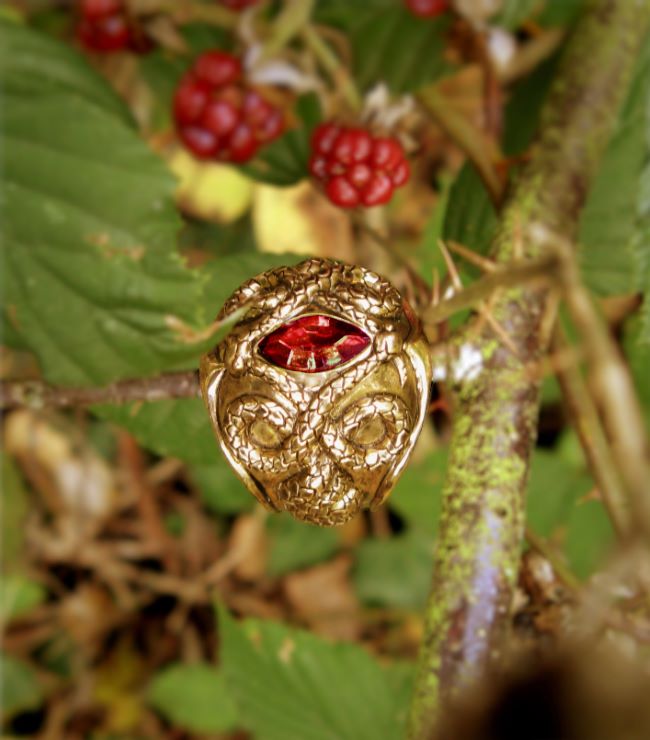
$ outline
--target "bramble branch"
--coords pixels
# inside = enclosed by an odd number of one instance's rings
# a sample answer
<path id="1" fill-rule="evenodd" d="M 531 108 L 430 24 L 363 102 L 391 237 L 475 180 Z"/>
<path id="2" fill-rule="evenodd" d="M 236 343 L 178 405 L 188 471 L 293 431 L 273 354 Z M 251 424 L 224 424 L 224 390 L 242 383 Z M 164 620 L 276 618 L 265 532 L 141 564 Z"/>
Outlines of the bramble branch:
<path id="1" fill-rule="evenodd" d="M 579 367 L 568 363 L 555 370 L 572 423 L 579 438 L 591 471 L 609 515 L 611 521 L 618 535 L 622 537 L 631 530 L 631 517 L 625 490 L 609 444 L 599 417 L 595 402 L 583 378 Z M 565 351 L 568 343 L 559 326 L 553 340 L 553 349 L 557 352 Z"/>
<path id="2" fill-rule="evenodd" d="M 551 283 L 559 265 L 559 261 L 553 254 L 538 259 L 514 262 L 506 266 L 499 267 L 488 275 L 461 290 L 445 300 L 422 312 L 420 316 L 425 325 L 432 325 L 442 322 L 461 310 L 474 307 L 481 301 L 490 297 L 495 291 L 534 282 L 541 283 Z"/>
<path id="3" fill-rule="evenodd" d="M 121 404 L 136 401 L 155 401 L 167 399 L 195 397 L 199 395 L 198 373 L 194 371 L 163 374 L 152 378 L 131 379 L 118 382 L 103 387 L 71 388 L 50 385 L 40 381 L 3 381 L 0 385 L 0 408 L 27 407 L 38 409 L 46 407 L 59 408 L 100 404 Z"/>
<path id="4" fill-rule="evenodd" d="M 464 689 L 479 681 L 487 666 L 501 657 L 507 633 L 524 529 L 525 493 L 539 410 L 539 384 L 525 368 L 542 360 L 548 348 L 556 306 L 549 289 L 542 287 L 521 287 L 502 292 L 490 308 L 493 318 L 508 335 L 514 354 L 485 323 L 479 332 L 473 321 L 453 340 L 452 350 L 475 357 L 474 369 L 450 388 L 454 405 L 454 423 L 431 592 L 409 727 L 410 740 L 433 738 L 440 715 Z M 505 205 L 491 253 L 497 262 L 506 263 L 518 257 L 532 261 L 548 252 L 540 233 L 560 234 L 567 242 L 575 239 L 581 209 L 616 120 L 650 16 L 650 6 L 621 0 L 594 0 L 589 3 L 566 48 L 558 74 L 542 114 L 541 129 L 528 162 Z"/>

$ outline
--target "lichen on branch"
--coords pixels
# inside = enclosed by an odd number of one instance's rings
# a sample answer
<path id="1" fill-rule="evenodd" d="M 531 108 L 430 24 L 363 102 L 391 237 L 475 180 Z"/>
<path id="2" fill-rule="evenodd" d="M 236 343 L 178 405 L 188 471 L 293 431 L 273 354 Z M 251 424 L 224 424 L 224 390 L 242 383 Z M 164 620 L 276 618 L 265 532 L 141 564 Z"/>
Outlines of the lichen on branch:
<path id="1" fill-rule="evenodd" d="M 469 323 L 450 343 L 449 352 L 456 357 L 469 349 L 481 358 L 480 371 L 457 377 L 451 385 L 454 408 L 454 421 L 432 586 L 410 720 L 409 737 L 413 740 L 431 739 L 441 712 L 461 691 L 478 680 L 490 663 L 498 659 L 503 649 L 517 575 L 524 524 L 525 493 L 539 410 L 539 386 L 529 371 L 548 351 L 557 300 L 550 287 L 528 286 L 503 291 L 491 306 L 492 316 L 510 338 L 507 347 L 481 318 Z M 507 263 L 515 258 L 535 259 L 545 255 L 545 234 L 558 234 L 568 241 L 575 239 L 581 210 L 616 120 L 650 16 L 649 4 L 617 0 L 590 1 L 567 45 L 544 111 L 529 161 L 506 201 L 491 253 L 496 262 Z"/>

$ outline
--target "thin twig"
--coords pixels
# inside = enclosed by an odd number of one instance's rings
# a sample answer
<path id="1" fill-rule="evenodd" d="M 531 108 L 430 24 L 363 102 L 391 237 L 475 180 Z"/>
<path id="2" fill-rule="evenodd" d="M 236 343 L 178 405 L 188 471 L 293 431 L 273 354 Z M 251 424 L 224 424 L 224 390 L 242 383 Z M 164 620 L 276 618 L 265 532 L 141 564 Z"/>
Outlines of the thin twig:
<path id="1" fill-rule="evenodd" d="M 448 249 L 462 257 L 466 260 L 486 273 L 494 272 L 497 267 L 494 261 L 458 243 L 448 239 L 445 243 Z"/>
<path id="2" fill-rule="evenodd" d="M 630 509 L 614 458 L 601 424 L 597 408 L 578 367 L 573 363 L 558 364 L 555 370 L 572 423 L 580 440 L 585 456 L 613 525 L 620 537 L 630 533 L 632 525 L 630 517 Z M 554 353 L 564 354 L 567 348 L 567 340 L 559 325 L 553 343 Z"/>
<path id="3" fill-rule="evenodd" d="M 57 408 L 112 403 L 120 404 L 135 401 L 156 401 L 166 399 L 195 397 L 199 395 L 198 373 L 194 370 L 160 375 L 156 377 L 132 379 L 117 382 L 104 387 L 70 388 L 50 385 L 40 381 L 0 381 L 0 408 L 28 407 L 38 409 L 46 407 Z"/>
<path id="4" fill-rule="evenodd" d="M 308 47 L 339 89 L 350 107 L 355 112 L 361 110 L 362 100 L 354 82 L 336 55 L 318 33 L 310 24 L 302 29 L 301 36 Z"/>
<path id="5" fill-rule="evenodd" d="M 589 293 L 581 281 L 577 261 L 572 258 L 568 243 L 557 235 L 548 234 L 553 244 L 567 256 L 561 273 L 564 283 L 564 297 L 574 323 L 582 335 L 593 393 L 598 402 L 611 445 L 611 449 L 630 496 L 630 504 L 635 515 L 632 522 L 636 530 L 645 534 L 650 534 L 650 465 L 646 455 L 650 447 L 645 426 L 631 375 L 604 321 L 597 312 Z M 619 500 L 618 507 L 624 506 Z"/>
<path id="6" fill-rule="evenodd" d="M 178 575 L 179 565 L 176 548 L 173 539 L 164 527 L 161 513 L 155 493 L 146 476 L 144 454 L 135 439 L 125 431 L 121 431 L 118 437 L 118 443 L 121 459 L 128 474 L 128 478 L 135 494 L 140 521 L 143 529 L 143 535 L 142 540 L 159 556 L 165 567 L 165 572 Z"/>
<path id="7" fill-rule="evenodd" d="M 494 271 L 455 293 L 450 297 L 430 307 L 421 313 L 421 317 L 424 324 L 430 326 L 440 323 L 459 311 L 470 308 L 491 296 L 495 290 L 522 286 L 528 283 L 551 282 L 557 270 L 558 262 L 557 258 L 553 256 L 547 256 L 537 259 L 514 262 L 504 266 L 499 265 Z"/>

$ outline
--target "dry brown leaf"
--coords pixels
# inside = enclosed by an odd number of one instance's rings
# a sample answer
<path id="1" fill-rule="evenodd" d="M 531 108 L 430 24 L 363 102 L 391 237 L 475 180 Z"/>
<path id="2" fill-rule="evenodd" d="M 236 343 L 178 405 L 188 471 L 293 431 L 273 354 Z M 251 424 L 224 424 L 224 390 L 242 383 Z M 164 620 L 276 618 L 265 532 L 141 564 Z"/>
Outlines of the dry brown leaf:
<path id="1" fill-rule="evenodd" d="M 268 541 L 265 530 L 263 517 L 256 513 L 239 517 L 233 527 L 230 535 L 226 557 L 234 563 L 233 572 L 241 580 L 253 582 L 262 578 L 266 571 L 268 547 Z"/>
<path id="2" fill-rule="evenodd" d="M 349 575 L 351 564 L 351 558 L 345 554 L 333 560 L 315 567 L 288 575 L 284 581 L 284 588 L 287 599 L 299 618 L 317 633 L 337 639 L 354 640 L 360 636 L 362 625 L 360 617 L 358 600 L 350 582 Z"/>
<path id="3" fill-rule="evenodd" d="M 96 650 L 101 646 L 103 637 L 119 620 L 119 612 L 113 600 L 102 586 L 89 582 L 82 585 L 63 599 L 60 603 L 59 618 L 62 626 L 70 637 L 82 648 L 88 650 Z"/>
<path id="4" fill-rule="evenodd" d="M 112 471 L 104 461 L 62 417 L 52 414 L 45 415 L 29 410 L 23 409 L 10 413 L 5 424 L 4 432 L 5 450 L 15 457 L 26 475 L 45 499 L 46 506 L 55 514 L 73 519 L 81 530 L 89 531 L 98 526 L 113 513 L 117 500 L 117 491 Z"/>

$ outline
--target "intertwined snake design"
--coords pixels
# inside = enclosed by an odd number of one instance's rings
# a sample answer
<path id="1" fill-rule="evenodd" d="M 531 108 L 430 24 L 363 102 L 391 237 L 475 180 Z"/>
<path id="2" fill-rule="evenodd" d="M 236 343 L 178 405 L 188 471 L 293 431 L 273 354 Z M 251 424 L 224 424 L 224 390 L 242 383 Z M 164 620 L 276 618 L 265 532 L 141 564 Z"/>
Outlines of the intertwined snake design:
<path id="1" fill-rule="evenodd" d="M 226 303 L 219 316 L 223 319 L 243 305 L 251 305 L 244 318 L 214 352 L 222 376 L 241 381 L 242 391 L 221 404 L 219 418 L 222 440 L 228 451 L 255 480 L 265 482 L 271 502 L 299 518 L 326 525 L 343 523 L 368 502 L 368 485 L 358 485 L 370 475 L 382 476 L 408 447 L 418 416 L 396 389 L 373 390 L 345 404 L 347 397 L 383 365 L 390 363 L 403 384 L 414 375 L 404 344 L 412 328 L 405 317 L 400 295 L 390 284 L 367 270 L 315 258 L 293 268 L 280 268 L 246 282 Z M 372 338 L 372 347 L 355 360 L 327 372 L 314 383 L 306 383 L 299 373 L 292 373 L 266 362 L 256 351 L 257 344 L 265 336 L 302 313 L 315 309 L 355 322 Z M 251 391 L 251 379 L 259 381 Z M 263 436 L 256 432 L 263 426 Z"/>

